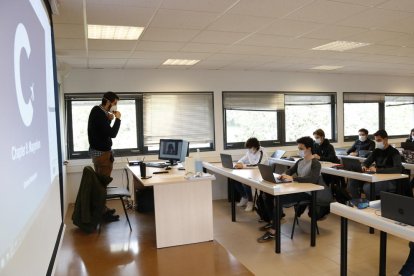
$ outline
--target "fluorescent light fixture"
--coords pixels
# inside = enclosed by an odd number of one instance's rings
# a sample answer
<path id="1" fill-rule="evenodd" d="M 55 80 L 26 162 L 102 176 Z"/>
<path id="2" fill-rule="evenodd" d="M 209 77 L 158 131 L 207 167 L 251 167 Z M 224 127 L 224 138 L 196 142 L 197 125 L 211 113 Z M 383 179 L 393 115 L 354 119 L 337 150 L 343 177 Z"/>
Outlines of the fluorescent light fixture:
<path id="1" fill-rule="evenodd" d="M 343 68 L 343 66 L 335 66 L 324 65 L 320 66 L 317 66 L 309 69 L 322 70 L 333 70 L 341 68 Z"/>
<path id="2" fill-rule="evenodd" d="M 340 52 L 353 49 L 370 45 L 370 43 L 357 42 L 347 41 L 336 41 L 326 44 L 313 48 L 311 49 L 314 50 L 325 50 L 336 51 L 340 51 Z"/>
<path id="3" fill-rule="evenodd" d="M 165 65 L 175 65 L 190 66 L 195 64 L 199 62 L 201 60 L 196 60 L 178 59 L 168 59 L 162 64 Z"/>
<path id="4" fill-rule="evenodd" d="M 145 27 L 123 26 L 99 25 L 88 25 L 88 39 L 97 39 L 120 40 L 137 40 L 143 32 L 144 28 Z"/>

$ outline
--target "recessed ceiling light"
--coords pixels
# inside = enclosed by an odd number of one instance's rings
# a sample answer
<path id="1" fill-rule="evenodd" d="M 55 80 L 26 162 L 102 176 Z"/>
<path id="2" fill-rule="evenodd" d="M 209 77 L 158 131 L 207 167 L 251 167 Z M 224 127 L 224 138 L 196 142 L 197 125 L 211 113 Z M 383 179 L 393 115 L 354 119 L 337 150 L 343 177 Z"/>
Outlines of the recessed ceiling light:
<path id="1" fill-rule="evenodd" d="M 145 27 L 123 26 L 101 25 L 88 25 L 88 39 L 98 39 L 121 40 L 137 40 L 143 32 L 144 28 Z"/>
<path id="2" fill-rule="evenodd" d="M 311 49 L 314 50 L 325 50 L 336 51 L 340 51 L 340 52 L 357 48 L 370 45 L 370 43 L 357 42 L 347 41 L 336 41 L 326 44 L 313 48 Z"/>
<path id="3" fill-rule="evenodd" d="M 343 66 L 335 66 L 324 65 L 320 66 L 317 66 L 309 69 L 322 70 L 333 70 L 341 68 L 343 68 Z"/>
<path id="4" fill-rule="evenodd" d="M 199 62 L 201 60 L 196 60 L 178 59 L 168 59 L 162 64 L 165 65 L 179 65 L 190 66 L 195 64 Z"/>

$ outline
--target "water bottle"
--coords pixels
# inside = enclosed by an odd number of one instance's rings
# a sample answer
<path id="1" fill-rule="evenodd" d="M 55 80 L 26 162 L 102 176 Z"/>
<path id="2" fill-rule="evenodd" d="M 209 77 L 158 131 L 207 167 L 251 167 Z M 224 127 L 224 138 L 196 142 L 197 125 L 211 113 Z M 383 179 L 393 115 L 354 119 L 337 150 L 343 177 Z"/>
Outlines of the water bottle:
<path id="1" fill-rule="evenodd" d="M 195 170 L 196 174 L 198 172 L 203 172 L 203 166 L 202 161 L 200 155 L 200 151 L 198 148 L 197 150 L 195 162 Z"/>

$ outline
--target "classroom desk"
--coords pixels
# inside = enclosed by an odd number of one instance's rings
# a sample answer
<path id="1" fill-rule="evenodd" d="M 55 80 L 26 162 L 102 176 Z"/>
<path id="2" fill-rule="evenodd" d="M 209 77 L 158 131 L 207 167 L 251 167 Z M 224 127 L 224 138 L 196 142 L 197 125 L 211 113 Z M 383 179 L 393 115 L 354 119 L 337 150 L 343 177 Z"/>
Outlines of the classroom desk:
<path id="1" fill-rule="evenodd" d="M 156 171 L 162 171 L 165 169 L 155 168 L 147 168 L 147 176 L 152 176 L 152 178 L 146 179 L 141 179 L 139 166 L 127 166 L 133 175 L 143 186 L 148 187 L 153 186 L 154 190 L 154 199 L 157 248 L 181 245 L 209 241 L 213 240 L 213 224 L 212 201 L 212 182 L 215 178 L 202 178 L 194 180 L 188 180 L 184 178 L 186 172 L 173 167 L 167 174 L 152 174 Z"/>
<path id="2" fill-rule="evenodd" d="M 310 183 L 298 183 L 296 182 L 280 184 L 276 184 L 269 182 L 263 180 L 257 167 L 253 167 L 244 169 L 228 169 L 222 167 L 221 163 L 211 164 L 213 163 L 203 162 L 204 168 L 213 172 L 235 180 L 242 183 L 274 196 L 274 217 L 273 219 L 276 231 L 275 238 L 275 253 L 281 253 L 281 226 L 279 217 L 280 217 L 279 211 L 280 200 L 279 196 L 288 194 L 306 192 L 311 192 L 312 198 L 311 230 L 311 246 L 315 246 L 316 242 L 316 224 L 315 213 L 316 191 L 324 189 L 323 186 Z M 234 222 L 236 219 L 234 189 L 233 183 L 231 186 L 231 203 L 232 221 Z"/>
<path id="3" fill-rule="evenodd" d="M 414 241 L 414 226 L 402 226 L 394 221 L 380 216 L 380 209 L 367 208 L 362 210 L 338 203 L 331 203 L 330 207 L 330 211 L 335 214 L 341 216 L 341 241 L 340 274 L 342 276 L 347 275 L 347 257 L 348 223 L 349 219 L 368 226 L 380 230 L 380 252 L 379 271 L 379 275 L 385 275 L 386 271 L 386 251 L 387 233 L 410 241 Z"/>

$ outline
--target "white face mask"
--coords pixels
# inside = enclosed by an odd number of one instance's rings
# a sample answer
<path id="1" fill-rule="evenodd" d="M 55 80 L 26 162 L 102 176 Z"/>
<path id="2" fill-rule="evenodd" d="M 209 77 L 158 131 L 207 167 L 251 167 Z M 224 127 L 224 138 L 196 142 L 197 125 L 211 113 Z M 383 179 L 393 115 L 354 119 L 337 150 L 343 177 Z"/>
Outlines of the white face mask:
<path id="1" fill-rule="evenodd" d="M 315 139 L 315 143 L 319 145 L 321 144 L 321 139 L 319 138 L 317 139 Z"/>
<path id="2" fill-rule="evenodd" d="M 114 106 L 111 106 L 110 110 L 108 111 L 113 112 L 117 111 L 117 105 L 112 105 Z"/>
<path id="3" fill-rule="evenodd" d="M 298 154 L 301 158 L 303 158 L 305 154 L 305 150 L 300 150 L 299 149 Z"/>
<path id="4" fill-rule="evenodd" d="M 252 148 L 250 149 L 249 150 L 250 155 L 251 154 L 255 154 L 256 150 Z"/>
<path id="5" fill-rule="evenodd" d="M 384 149 L 384 143 L 382 142 L 376 142 L 376 148 L 380 149 Z"/>
<path id="6" fill-rule="evenodd" d="M 366 141 L 367 140 L 367 136 L 359 136 L 359 140 L 362 142 Z"/>

